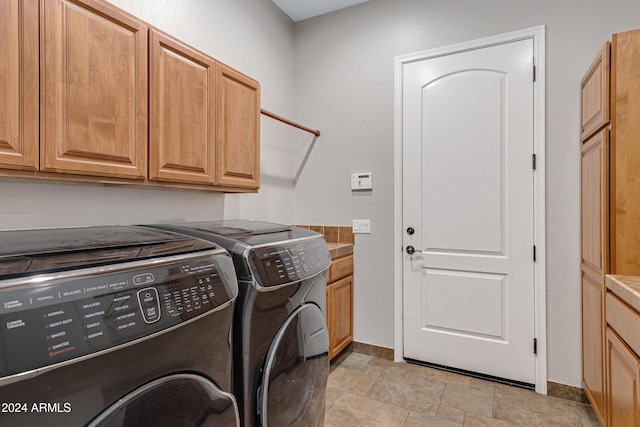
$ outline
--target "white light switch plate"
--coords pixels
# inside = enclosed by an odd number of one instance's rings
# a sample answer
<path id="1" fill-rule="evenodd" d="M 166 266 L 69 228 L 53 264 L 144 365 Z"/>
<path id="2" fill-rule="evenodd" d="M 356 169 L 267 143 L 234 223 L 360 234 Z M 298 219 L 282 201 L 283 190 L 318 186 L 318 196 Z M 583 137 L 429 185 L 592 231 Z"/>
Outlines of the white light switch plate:
<path id="1" fill-rule="evenodd" d="M 351 190 L 372 190 L 372 172 L 367 172 L 365 173 L 355 173 L 351 174 Z"/>
<path id="2" fill-rule="evenodd" d="M 358 234 L 370 234 L 371 232 L 371 224 L 370 220 L 366 219 L 367 220 L 353 220 L 352 231 L 353 233 Z"/>

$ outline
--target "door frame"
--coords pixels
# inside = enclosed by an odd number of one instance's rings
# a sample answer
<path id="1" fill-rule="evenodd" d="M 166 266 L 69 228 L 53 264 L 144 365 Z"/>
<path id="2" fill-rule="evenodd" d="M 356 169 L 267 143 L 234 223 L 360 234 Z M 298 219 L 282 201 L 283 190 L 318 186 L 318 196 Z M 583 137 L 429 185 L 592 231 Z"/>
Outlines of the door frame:
<path id="1" fill-rule="evenodd" d="M 534 86 L 534 152 L 536 156 L 536 168 L 534 174 L 534 240 L 536 247 L 536 261 L 534 265 L 534 332 L 537 339 L 537 354 L 535 364 L 535 391 L 542 394 L 547 394 L 547 347 L 546 320 L 546 192 L 545 188 L 546 178 L 546 133 L 545 114 L 546 110 L 545 91 L 546 87 L 545 74 L 545 25 L 447 46 L 399 56 L 395 57 L 395 82 L 394 129 L 394 249 L 394 325 L 394 357 L 397 362 L 403 361 L 404 348 L 403 335 L 403 242 L 403 200 L 402 159 L 403 151 L 402 106 L 403 64 L 481 48 L 527 39 L 533 39 L 534 59 L 536 70 L 536 80 Z"/>

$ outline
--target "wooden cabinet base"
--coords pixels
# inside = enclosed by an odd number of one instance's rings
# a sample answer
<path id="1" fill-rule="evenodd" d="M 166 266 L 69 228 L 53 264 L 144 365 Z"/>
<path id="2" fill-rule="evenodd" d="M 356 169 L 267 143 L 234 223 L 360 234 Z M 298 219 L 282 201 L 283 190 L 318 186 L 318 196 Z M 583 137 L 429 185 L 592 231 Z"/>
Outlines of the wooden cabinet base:
<path id="1" fill-rule="evenodd" d="M 330 359 L 332 359 L 348 346 L 353 340 L 353 255 L 349 255 L 333 259 L 327 278 L 326 307 L 327 327 L 329 331 L 330 349 Z"/>
<path id="2" fill-rule="evenodd" d="M 330 359 L 332 359 L 348 346 L 353 341 L 353 311 L 352 307 L 353 297 L 353 276 L 348 276 L 327 286 L 327 294 L 328 298 L 327 307 L 327 317 L 330 340 Z"/>
<path id="3" fill-rule="evenodd" d="M 607 331 L 607 348 L 608 408 L 607 425 L 612 427 L 625 426 L 636 427 L 640 426 L 640 360 L 628 347 L 610 327 Z"/>

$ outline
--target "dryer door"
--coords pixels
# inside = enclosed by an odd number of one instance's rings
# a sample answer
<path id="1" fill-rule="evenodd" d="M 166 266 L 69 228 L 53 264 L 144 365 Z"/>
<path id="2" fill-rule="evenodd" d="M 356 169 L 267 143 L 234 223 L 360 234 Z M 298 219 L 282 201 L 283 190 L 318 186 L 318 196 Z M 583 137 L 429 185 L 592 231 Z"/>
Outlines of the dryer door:
<path id="1" fill-rule="evenodd" d="M 206 378 L 190 374 L 176 374 L 156 380 L 136 390 L 119 400 L 87 426 L 90 427 L 239 427 L 239 416 L 235 398 L 230 394 L 222 391 Z"/>
<path id="2" fill-rule="evenodd" d="M 324 317 L 320 309 L 315 304 L 305 304 L 293 312 L 283 324 L 272 343 L 267 356 L 262 384 L 258 391 L 258 410 L 262 426 L 324 426 L 325 398 L 329 367 L 329 340 Z"/>

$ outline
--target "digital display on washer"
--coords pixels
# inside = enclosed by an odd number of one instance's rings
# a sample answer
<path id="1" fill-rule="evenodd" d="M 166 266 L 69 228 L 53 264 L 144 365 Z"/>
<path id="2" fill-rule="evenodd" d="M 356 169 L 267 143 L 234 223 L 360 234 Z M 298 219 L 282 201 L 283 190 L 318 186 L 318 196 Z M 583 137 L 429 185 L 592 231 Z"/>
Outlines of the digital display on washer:
<path id="1" fill-rule="evenodd" d="M 280 285 L 305 279 L 323 271 L 330 266 L 331 261 L 327 246 L 323 238 L 318 238 L 291 243 L 257 248 L 251 251 L 249 257 L 249 263 L 254 275 L 260 284 L 265 287 Z"/>
<path id="2" fill-rule="evenodd" d="M 231 300 L 235 295 L 220 276 L 218 261 L 212 256 L 174 264 L 109 274 L 96 275 L 59 283 L 25 287 L 21 289 L 10 289 L 0 292 L 0 377 L 7 376 L 40 368 L 107 349 L 166 329 L 205 313 Z"/>

